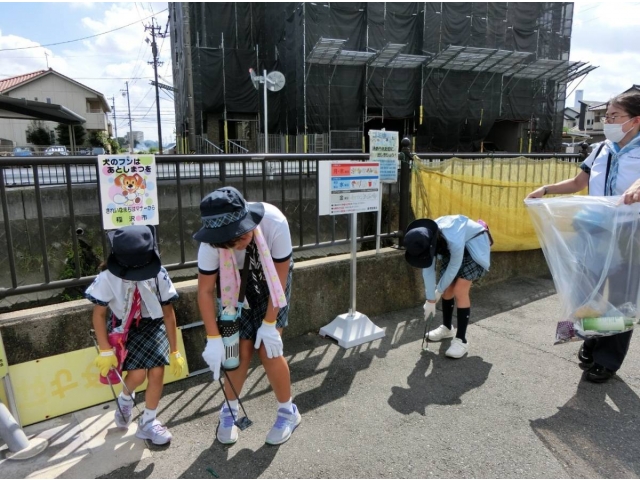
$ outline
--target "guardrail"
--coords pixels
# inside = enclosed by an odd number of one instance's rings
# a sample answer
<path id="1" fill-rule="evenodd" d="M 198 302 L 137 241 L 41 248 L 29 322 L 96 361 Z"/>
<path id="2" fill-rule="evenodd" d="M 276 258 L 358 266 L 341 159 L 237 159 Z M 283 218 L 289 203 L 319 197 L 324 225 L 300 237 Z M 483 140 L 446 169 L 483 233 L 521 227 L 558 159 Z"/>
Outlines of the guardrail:
<path id="1" fill-rule="evenodd" d="M 108 251 L 99 216 L 99 187 L 97 181 L 97 157 L 30 157 L 26 165 L 16 166 L 16 158 L 0 158 L 0 195 L 4 232 L 4 257 L 0 262 L 8 266 L 8 275 L 0 275 L 0 298 L 55 289 L 63 289 L 88 285 L 95 276 L 82 274 L 81 267 L 82 246 L 77 235 L 78 223 L 75 212 L 79 209 L 74 200 L 74 186 L 81 184 L 88 186 L 82 191 L 92 198 L 83 202 L 82 208 L 86 210 L 88 204 L 95 204 L 93 224 L 100 225 L 93 236 L 98 245 L 88 245 L 104 252 Z M 156 155 L 158 170 L 159 208 L 166 211 L 164 192 L 171 191 L 171 212 L 174 223 L 165 235 L 178 236 L 177 261 L 165 265 L 169 271 L 190 269 L 198 266 L 191 243 L 191 233 L 195 230 L 193 208 L 197 209 L 200 199 L 212 190 L 226 184 L 235 184 L 245 195 L 250 191 L 249 201 L 267 201 L 280 207 L 289 218 L 294 252 L 348 244 L 349 234 L 346 216 L 322 218 L 317 215 L 318 197 L 318 185 L 315 176 L 320 161 L 343 160 L 368 160 L 368 155 Z M 29 242 L 14 239 L 8 197 L 18 186 L 21 192 L 26 189 L 35 206 L 34 220 L 19 220 L 37 228 L 31 229 Z M 54 224 L 58 232 L 66 232 L 62 240 L 55 242 L 70 245 L 70 254 L 67 259 L 53 258 L 50 248 L 51 227 L 45 227 L 44 203 L 52 191 L 50 187 L 60 193 L 58 200 L 66 215 Z M 28 275 L 30 281 L 18 277 L 16 247 L 27 248 L 26 243 L 36 264 L 40 265 L 38 272 Z M 61 280 L 52 267 L 61 263 L 73 266 L 73 277 Z M 388 220 L 383 226 L 383 238 L 394 237 L 396 233 Z M 376 236 L 361 229 L 358 241 L 374 241 Z M 159 229 L 159 244 L 163 243 L 163 225 Z M 12 196 L 12 200 L 24 201 L 21 194 Z M 191 198 L 191 204 L 182 206 L 185 197 Z M 189 224 L 185 221 L 187 207 L 191 209 L 189 213 Z M 387 185 L 385 193 L 390 194 L 393 186 Z"/>
<path id="2" fill-rule="evenodd" d="M 83 220 L 94 224 L 94 245 L 87 245 L 106 253 L 107 247 L 98 208 L 100 195 L 97 179 L 97 157 L 79 156 L 31 157 L 23 159 L 0 157 L 0 195 L 4 234 L 4 251 L 0 253 L 0 263 L 9 267 L 0 273 L 0 298 L 49 290 L 86 286 L 96 276 L 84 274 L 80 268 L 83 245 L 78 237 L 77 205 L 74 200 L 74 186 L 85 185 L 83 192 L 91 197 L 82 201 Z M 288 217 L 295 252 L 349 244 L 348 216 L 322 217 L 318 215 L 319 188 L 316 176 L 319 161 L 368 160 L 369 154 L 266 154 L 217 155 L 157 155 L 159 208 L 165 211 L 170 208 L 173 223 L 168 230 L 159 227 L 159 241 L 162 246 L 163 236 L 172 237 L 177 245 L 176 260 L 165 265 L 169 271 L 193 269 L 197 265 L 190 234 L 197 229 L 199 200 L 215 188 L 228 184 L 236 185 L 250 201 L 266 201 L 277 205 Z M 409 175 L 404 172 L 398 184 L 384 185 L 389 203 L 384 216 L 382 238 L 398 237 L 398 232 L 407 222 Z M 64 215 L 55 219 L 55 230 L 65 232 L 61 239 L 51 242 L 51 219 L 45 217 L 43 205 L 54 191 L 60 195 L 55 199 Z M 515 154 L 489 154 L 431 153 L 417 155 L 422 160 L 437 162 L 453 157 L 474 159 L 495 158 L 513 158 Z M 37 272 L 18 278 L 18 261 L 27 262 L 16 257 L 16 247 L 29 250 L 30 263 L 37 265 Z M 31 238 L 14 240 L 11 219 L 18 215 Z M 579 155 L 565 154 L 533 154 L 526 157 L 538 159 L 560 158 L 566 161 L 579 161 Z M 66 258 L 52 258 L 51 243 L 61 243 L 70 247 Z M 360 224 L 359 242 L 375 241 L 375 235 L 365 229 L 363 220 Z M 61 280 L 53 266 L 61 264 L 70 267 L 72 277 Z M 14 202 L 33 201 L 30 210 Z M 10 215 L 8 198 L 11 193 L 15 211 Z M 399 228 L 394 224 L 399 217 Z"/>

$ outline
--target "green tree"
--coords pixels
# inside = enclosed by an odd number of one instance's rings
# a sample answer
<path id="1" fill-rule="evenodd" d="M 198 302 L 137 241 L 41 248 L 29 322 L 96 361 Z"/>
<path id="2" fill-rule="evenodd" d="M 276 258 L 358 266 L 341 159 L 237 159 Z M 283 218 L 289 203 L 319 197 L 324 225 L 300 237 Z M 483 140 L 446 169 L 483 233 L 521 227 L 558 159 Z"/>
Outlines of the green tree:
<path id="1" fill-rule="evenodd" d="M 69 136 L 69 130 L 68 125 L 58 124 L 55 129 L 57 136 L 59 144 L 67 146 L 71 146 L 71 142 Z M 73 125 L 76 147 L 84 144 L 85 139 L 87 131 L 85 129 L 82 125 Z"/>
<path id="2" fill-rule="evenodd" d="M 26 133 L 26 138 L 27 142 L 35 145 L 42 146 L 48 146 L 52 144 L 52 141 L 55 141 L 55 136 L 53 136 L 53 132 L 45 125 L 43 121 L 39 120 L 32 120 L 27 128 Z"/>
<path id="3" fill-rule="evenodd" d="M 113 154 L 120 153 L 120 146 L 118 141 L 114 138 L 110 138 L 109 141 L 109 142 L 111 146 L 111 153 Z"/>
<path id="4" fill-rule="evenodd" d="M 93 130 L 89 132 L 88 142 L 90 146 L 95 147 L 100 147 L 108 149 L 110 144 L 106 132 Z"/>

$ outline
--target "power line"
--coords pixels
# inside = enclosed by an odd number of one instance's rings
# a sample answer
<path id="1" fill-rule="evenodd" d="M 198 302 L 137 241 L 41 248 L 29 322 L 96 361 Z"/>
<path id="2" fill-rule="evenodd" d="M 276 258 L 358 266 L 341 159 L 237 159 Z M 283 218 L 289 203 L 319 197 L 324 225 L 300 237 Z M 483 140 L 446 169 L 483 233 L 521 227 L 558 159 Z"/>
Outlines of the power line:
<path id="1" fill-rule="evenodd" d="M 149 18 L 153 17 L 153 15 L 149 15 L 149 16 L 134 22 L 111 30 L 97 34 L 73 40 L 66 41 L 53 43 L 49 44 L 25 47 L 6 48 L 0 49 L 0 51 L 11 51 L 28 49 L 45 47 L 71 43 L 93 38 L 107 34 L 122 29 L 126 28 Z M 162 13 L 168 9 L 165 9 L 157 13 Z"/>

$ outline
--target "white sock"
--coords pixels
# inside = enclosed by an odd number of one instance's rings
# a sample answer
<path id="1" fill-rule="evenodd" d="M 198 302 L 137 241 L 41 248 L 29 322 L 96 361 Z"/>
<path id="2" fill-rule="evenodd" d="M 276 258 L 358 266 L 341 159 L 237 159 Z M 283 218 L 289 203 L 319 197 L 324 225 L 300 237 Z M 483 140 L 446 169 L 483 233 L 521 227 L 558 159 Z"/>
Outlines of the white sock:
<path id="1" fill-rule="evenodd" d="M 157 409 L 153 409 L 153 410 L 146 408 L 145 409 L 143 413 L 142 419 L 141 423 L 145 424 L 152 421 L 156 419 L 156 413 Z"/>
<path id="2" fill-rule="evenodd" d="M 119 401 L 124 404 L 133 403 L 134 394 L 131 396 L 127 395 L 123 392 L 121 392 L 119 396 Z"/>
<path id="3" fill-rule="evenodd" d="M 229 400 L 228 402 L 228 406 L 232 409 L 236 411 L 238 411 L 239 405 L 239 403 L 237 399 L 233 400 Z"/>
<path id="4" fill-rule="evenodd" d="M 292 399 L 290 398 L 287 402 L 283 402 L 283 403 L 278 402 L 278 409 L 285 409 L 290 412 L 292 411 Z"/>

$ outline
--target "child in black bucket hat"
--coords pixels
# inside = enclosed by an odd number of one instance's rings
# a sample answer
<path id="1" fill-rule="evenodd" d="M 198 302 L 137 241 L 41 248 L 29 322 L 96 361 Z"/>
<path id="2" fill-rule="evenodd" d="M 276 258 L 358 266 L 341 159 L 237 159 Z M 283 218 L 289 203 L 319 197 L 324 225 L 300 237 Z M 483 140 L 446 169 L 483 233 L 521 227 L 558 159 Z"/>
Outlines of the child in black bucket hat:
<path id="1" fill-rule="evenodd" d="M 249 271 L 246 289 L 246 300 L 248 307 L 243 308 L 237 321 L 239 325 L 239 366 L 226 372 L 235 390 L 225 381 L 224 388 L 228 401 L 223 404 L 216 436 L 222 444 L 234 444 L 238 438 L 238 429 L 234 422 L 238 415 L 238 396 L 247 377 L 249 365 L 256 349 L 278 402 L 276 421 L 266 438 L 267 444 L 281 444 L 288 440 L 302 419 L 296 405 L 292 403 L 289 366 L 283 355 L 282 330 L 287 326 L 293 265 L 291 236 L 287 219 L 277 207 L 263 202 L 246 202 L 241 193 L 233 187 L 228 186 L 216 190 L 205 197 L 200 204 L 202 227 L 193 237 L 200 242 L 198 257 L 198 303 L 207 334 L 207 343 L 203 356 L 213 372 L 214 380 L 219 380 L 221 364 L 225 361 L 225 349 L 216 317 L 216 282 L 223 286 L 225 278 L 236 278 L 236 283 L 221 289 L 221 296 L 239 282 L 239 269 L 245 265 L 245 257 L 249 256 Z"/>
<path id="2" fill-rule="evenodd" d="M 410 265 L 422 269 L 426 299 L 424 306 L 425 321 L 436 311 L 436 304 L 442 297 L 443 324 L 425 334 L 428 340 L 437 341 L 454 337 L 452 323 L 454 306 L 457 306 L 457 332 L 445 354 L 449 358 L 460 358 L 468 352 L 466 332 L 469 323 L 471 306 L 469 294 L 472 282 L 484 276 L 489 270 L 491 238 L 487 225 L 480 220 L 476 222 L 463 215 L 449 215 L 434 219 L 418 219 L 409 224 L 404 238 L 405 258 Z M 440 279 L 436 286 L 436 257 L 441 260 Z"/>
<path id="3" fill-rule="evenodd" d="M 166 270 L 162 267 L 153 226 L 142 225 L 124 227 L 107 233 L 112 252 L 101 266 L 101 272 L 85 292 L 85 297 L 95 304 L 93 311 L 93 324 L 100 351 L 95 363 L 103 377 L 107 376 L 111 368 L 120 368 L 128 373 L 124 379 L 125 388 L 118 398 L 119 407 L 115 415 L 115 424 L 121 428 L 127 428 L 132 421 L 133 393 L 147 378 L 148 384 L 145 395 L 146 407 L 139 421 L 136 436 L 158 445 L 167 444 L 172 438 L 170 432 L 156 417 L 156 412 L 162 392 L 165 365 L 170 365 L 175 376 L 181 376 L 185 362 L 177 348 L 176 319 L 172 304 L 179 298 Z M 120 366 L 108 338 L 121 331 L 126 337 L 126 358 Z M 107 309 L 111 309 L 112 315 L 107 322 Z"/>

